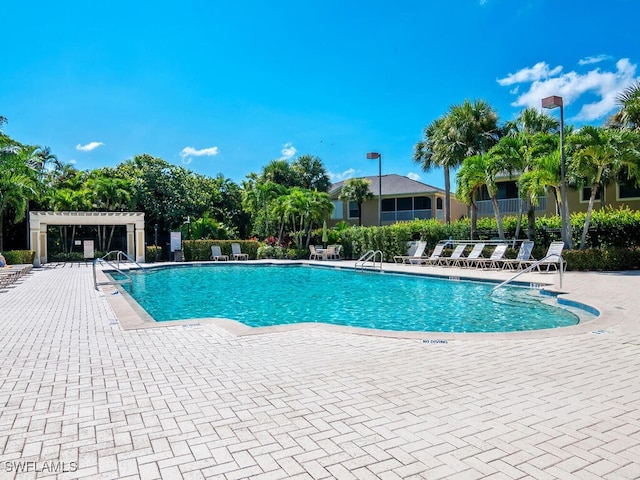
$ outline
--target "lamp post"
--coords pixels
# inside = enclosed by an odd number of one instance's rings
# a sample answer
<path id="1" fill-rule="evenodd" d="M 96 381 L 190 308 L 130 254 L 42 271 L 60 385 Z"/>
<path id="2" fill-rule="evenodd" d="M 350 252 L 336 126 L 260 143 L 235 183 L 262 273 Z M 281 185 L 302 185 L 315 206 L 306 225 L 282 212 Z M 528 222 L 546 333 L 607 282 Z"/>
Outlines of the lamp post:
<path id="1" fill-rule="evenodd" d="M 381 199 L 382 195 L 381 178 L 381 154 L 376 152 L 369 152 L 366 156 L 367 159 L 378 159 L 379 163 L 379 168 L 378 181 L 379 185 L 378 206 L 378 226 L 381 226 L 381 219 L 382 215 L 381 208 Z"/>
<path id="2" fill-rule="evenodd" d="M 564 135 L 564 110 L 562 97 L 558 96 L 550 96 L 542 99 L 542 107 L 546 109 L 551 109 L 560 108 L 560 144 L 561 156 L 560 173 L 561 179 L 560 190 L 562 199 L 561 210 L 561 238 L 567 248 L 572 249 L 572 242 L 570 226 L 570 218 L 568 206 L 565 168 Z"/>

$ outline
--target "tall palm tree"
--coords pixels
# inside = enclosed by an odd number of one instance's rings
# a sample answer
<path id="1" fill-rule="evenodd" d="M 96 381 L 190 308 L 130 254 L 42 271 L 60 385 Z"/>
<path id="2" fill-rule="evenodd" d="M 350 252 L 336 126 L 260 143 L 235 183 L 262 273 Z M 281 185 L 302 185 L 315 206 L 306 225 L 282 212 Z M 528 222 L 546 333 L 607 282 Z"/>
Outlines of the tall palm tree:
<path id="1" fill-rule="evenodd" d="M 467 99 L 461 104 L 451 106 L 445 116 L 437 119 L 426 127 L 423 140 L 417 143 L 414 148 L 414 161 L 421 163 L 424 170 L 428 171 L 434 167 L 442 167 L 445 175 L 445 221 L 450 224 L 450 169 L 459 167 L 465 158 L 478 154 L 483 155 L 496 143 L 500 135 L 497 123 L 498 118 L 494 109 L 485 100 L 477 100 L 471 101 Z"/>
<path id="2" fill-rule="evenodd" d="M 574 148 L 571 167 L 584 182 L 590 185 L 591 191 L 580 246 L 581 250 L 585 248 L 587 235 L 594 203 L 599 190 L 605 187 L 607 183 L 613 180 L 623 168 L 633 171 L 640 161 L 640 154 L 637 147 L 640 137 L 637 133 L 626 130 L 613 130 L 600 127 L 585 126 L 569 138 L 568 143 Z"/>
<path id="3" fill-rule="evenodd" d="M 478 156 L 473 156 L 466 159 L 463 163 L 456 176 L 457 183 L 456 188 L 456 198 L 470 207 L 471 238 L 477 238 L 477 208 L 476 199 L 482 187 L 486 184 L 484 163 L 482 157 Z"/>
<path id="4" fill-rule="evenodd" d="M 450 177 L 450 170 L 459 166 L 458 160 L 448 155 L 448 147 L 447 132 L 445 122 L 445 117 L 441 117 L 428 124 L 424 131 L 424 139 L 415 144 L 413 158 L 414 162 L 421 164 L 422 168 L 425 172 L 429 172 L 434 168 L 442 168 L 444 173 L 445 202 L 444 203 L 444 218 L 446 223 L 450 224 L 450 214 L 451 210 L 450 205 L 451 192 Z"/>
<path id="5" fill-rule="evenodd" d="M 613 126 L 624 127 L 630 128 L 636 130 L 640 130 L 640 81 L 637 82 L 629 86 L 620 93 L 617 97 L 617 102 L 620 107 L 619 111 L 614 114 L 609 120 L 609 124 Z"/>

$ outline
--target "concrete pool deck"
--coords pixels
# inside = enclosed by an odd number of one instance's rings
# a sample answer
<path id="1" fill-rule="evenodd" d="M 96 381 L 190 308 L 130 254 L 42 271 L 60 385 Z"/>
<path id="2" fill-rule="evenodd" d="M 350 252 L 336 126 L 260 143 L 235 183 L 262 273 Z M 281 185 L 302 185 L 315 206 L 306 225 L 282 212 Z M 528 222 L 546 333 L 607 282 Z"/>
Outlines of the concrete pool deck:
<path id="1" fill-rule="evenodd" d="M 418 339 L 354 334 L 348 330 L 315 326 L 241 336 L 212 322 L 189 321 L 157 328 L 123 328 L 112 305 L 110 287 L 94 290 L 91 266 L 68 264 L 35 269 L 0 295 L 0 478 L 41 478 L 56 472 L 60 478 L 130 478 L 373 479 L 422 478 L 435 479 L 534 478 L 623 479 L 640 477 L 640 352 L 639 275 L 635 273 L 566 273 L 562 284 L 567 298 L 599 308 L 602 317 L 567 331 L 545 331 L 536 335 L 486 334 L 443 336 L 422 333 Z M 385 268 L 459 276 L 478 275 L 496 280 L 509 277 L 509 273 L 384 264 Z M 558 284 L 558 274 L 526 274 L 527 282 Z"/>

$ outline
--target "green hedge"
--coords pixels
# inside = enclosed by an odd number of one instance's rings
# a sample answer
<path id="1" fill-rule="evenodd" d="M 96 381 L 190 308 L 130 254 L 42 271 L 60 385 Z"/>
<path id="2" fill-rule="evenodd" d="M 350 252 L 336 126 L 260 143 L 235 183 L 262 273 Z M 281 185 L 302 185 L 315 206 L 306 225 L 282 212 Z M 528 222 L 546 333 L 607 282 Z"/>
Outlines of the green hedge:
<path id="1" fill-rule="evenodd" d="M 572 250 L 563 252 L 563 257 L 567 262 L 567 269 L 578 271 L 608 271 L 635 270 L 640 268 L 640 248 L 636 247 L 630 248 L 611 247 L 606 249 L 602 248 L 579 250 Z"/>
<path id="2" fill-rule="evenodd" d="M 5 251 L 3 254 L 6 260 L 8 265 L 29 264 L 33 264 L 35 257 L 35 251 L 29 250 L 17 250 L 13 251 Z"/>
<path id="3" fill-rule="evenodd" d="M 231 257 L 231 243 L 240 243 L 241 251 L 249 255 L 249 259 L 253 260 L 257 258 L 257 251 L 260 244 L 254 240 L 184 240 L 182 243 L 184 261 L 206 261 L 210 260 L 211 254 L 211 245 L 220 245 L 222 254 Z"/>
<path id="4" fill-rule="evenodd" d="M 163 261 L 162 252 L 162 247 L 158 246 L 150 245 L 146 247 L 145 256 L 146 262 L 151 263 L 156 262 L 156 254 L 158 261 Z"/>

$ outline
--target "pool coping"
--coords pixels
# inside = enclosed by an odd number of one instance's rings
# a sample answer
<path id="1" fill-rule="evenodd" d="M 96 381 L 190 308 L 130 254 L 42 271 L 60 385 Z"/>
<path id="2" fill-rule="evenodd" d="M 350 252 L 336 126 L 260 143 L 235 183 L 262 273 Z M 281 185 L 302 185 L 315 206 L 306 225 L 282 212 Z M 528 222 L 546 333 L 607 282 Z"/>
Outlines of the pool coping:
<path id="1" fill-rule="evenodd" d="M 401 339 L 419 340 L 425 343 L 445 343 L 456 340 L 515 340 L 536 339 L 601 332 L 619 323 L 621 319 L 609 305 L 594 305 L 593 301 L 587 301 L 578 294 L 573 293 L 544 278 L 543 274 L 526 274 L 531 281 L 516 282 L 523 286 L 535 285 L 546 294 L 558 297 L 558 303 L 598 312 L 597 317 L 576 325 L 547 329 L 513 332 L 423 332 L 382 330 L 329 324 L 317 322 L 303 322 L 264 327 L 251 327 L 233 319 L 221 318 L 207 318 L 176 320 L 157 322 L 119 285 L 109 284 L 99 285 L 112 308 L 120 326 L 125 330 L 174 327 L 190 328 L 195 326 L 212 325 L 219 327 L 236 336 L 275 334 L 304 329 L 315 329 L 329 332 Z M 383 272 L 406 274 L 451 280 L 499 283 L 501 278 L 487 278 L 487 271 L 448 267 L 422 273 L 421 267 L 396 264 L 383 264 Z M 295 260 L 278 260 L 271 259 L 252 261 L 229 261 L 224 264 L 285 265 L 308 265 L 342 269 L 355 269 L 355 262 L 344 261 L 338 262 Z M 199 261 L 178 264 L 169 262 L 145 265 L 145 268 L 188 267 L 213 264 L 218 262 Z M 97 270 L 99 283 L 110 281 L 104 272 L 112 269 Z"/>

